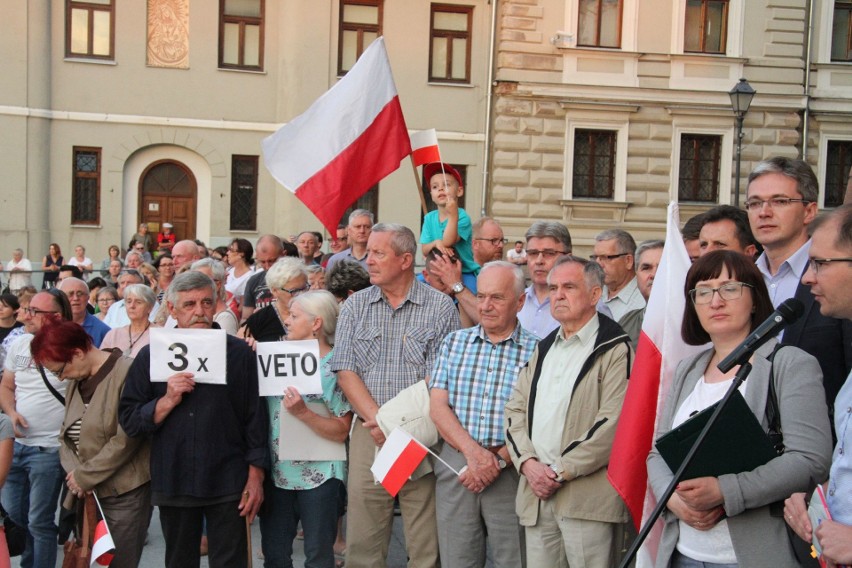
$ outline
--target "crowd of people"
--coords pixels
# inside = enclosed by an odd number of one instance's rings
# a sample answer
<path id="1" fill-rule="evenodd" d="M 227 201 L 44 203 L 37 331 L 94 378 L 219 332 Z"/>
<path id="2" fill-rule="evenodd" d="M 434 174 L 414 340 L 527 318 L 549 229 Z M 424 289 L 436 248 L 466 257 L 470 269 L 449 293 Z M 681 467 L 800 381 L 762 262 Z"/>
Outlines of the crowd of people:
<path id="1" fill-rule="evenodd" d="M 510 250 L 498 220 L 484 217 L 474 222 L 458 205 L 463 179 L 450 165 L 439 163 L 424 168 L 436 210 L 425 217 L 420 237 L 403 225 L 376 222 L 369 210 L 354 210 L 322 251 L 322 235 L 308 231 L 287 237 L 263 235 L 254 243 L 238 237 L 220 251 L 167 232 L 153 237 L 142 224 L 125 251 L 113 246 L 97 270 L 81 245 L 67 262 L 55 242 L 43 258 L 44 290 L 36 291 L 26 279 L 32 267 L 19 249 L 7 265 L 9 293 L 0 294 L 0 410 L 0 501 L 11 520 L 28 532 L 22 567 L 55 566 L 58 542 L 98 502 L 116 543 L 114 566 L 138 566 L 153 506 L 158 507 L 169 567 L 195 566 L 205 552 L 212 566 L 243 567 L 251 563 L 247 527 L 259 514 L 264 566 L 292 566 L 293 541 L 302 532 L 307 566 L 385 566 L 395 510 L 402 516 L 409 566 L 610 567 L 618 565 L 632 524 L 626 505 L 606 475 L 641 327 L 665 243 L 657 239 L 637 244 L 630 232 L 612 228 L 597 234 L 591 258 L 575 256 L 569 227 L 554 221 L 534 221 Z M 852 205 L 819 217 L 817 177 L 805 162 L 777 157 L 760 163 L 750 175 L 744 209 L 721 205 L 688 221 L 682 235 L 693 263 L 685 278 L 682 341 L 705 349 L 680 363 L 656 426 L 661 436 L 723 398 L 738 368 L 723 372 L 716 366 L 789 297 L 804 303 L 804 315 L 752 355 L 753 371 L 739 391 L 764 430 L 783 432 L 783 452 L 753 470 L 682 480 L 666 506 L 656 566 L 808 566 L 796 549 L 815 538 L 830 565 L 852 564 L 852 467 L 844 444 L 852 442 L 852 296 L 846 282 L 852 274 Z M 225 330 L 225 376 L 215 385 L 182 368 L 163 381 L 152 375 L 151 328 Z M 291 386 L 274 396 L 259 396 L 258 344 L 311 339 L 318 345 L 321 393 L 308 395 Z M 433 447 L 437 458 L 421 464 L 394 499 L 377 481 L 371 467 L 379 449 L 397 426 Z M 347 446 L 346 459 L 312 460 L 281 458 L 298 422 L 300 435 Z M 650 487 L 660 497 L 674 476 L 667 462 L 654 448 L 646 461 Z M 806 509 L 815 486 L 823 485 L 833 520 L 814 526 Z M 414 267 L 418 246 L 427 262 L 419 274 Z"/>

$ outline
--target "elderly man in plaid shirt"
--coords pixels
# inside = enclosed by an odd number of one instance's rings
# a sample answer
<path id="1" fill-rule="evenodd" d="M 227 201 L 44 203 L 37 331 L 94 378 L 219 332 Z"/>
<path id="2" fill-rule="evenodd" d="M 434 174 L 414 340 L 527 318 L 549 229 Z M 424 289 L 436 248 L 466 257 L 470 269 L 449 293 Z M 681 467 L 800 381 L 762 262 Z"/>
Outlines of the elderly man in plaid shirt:
<path id="1" fill-rule="evenodd" d="M 503 424 L 504 406 L 512 391 L 520 369 L 526 365 L 537 344 L 537 337 L 521 327 L 517 314 L 525 300 L 523 273 L 519 267 L 503 260 L 486 263 L 479 276 L 477 299 L 480 324 L 451 334 L 443 341 L 431 380 L 431 415 L 445 441 L 440 457 L 457 470 L 466 469 L 459 477 L 444 467 L 436 467 L 436 487 L 439 546 L 443 565 L 455 567 L 480 567 L 485 565 L 486 534 L 494 567 L 515 567 L 522 566 L 521 527 L 513 505 L 519 481 L 517 470 L 506 465 L 511 461 L 506 445 Z"/>
<path id="2" fill-rule="evenodd" d="M 350 460 L 346 566 L 350 568 L 372 568 L 385 565 L 393 520 L 393 499 L 381 485 L 377 485 L 370 470 L 377 449 L 386 439 L 375 418 L 379 407 L 411 385 L 428 377 L 443 337 L 460 327 L 458 312 L 448 296 L 416 280 L 414 273 L 414 257 L 418 245 L 411 230 L 398 224 L 377 224 L 372 229 L 367 245 L 367 266 L 373 286 L 352 295 L 343 305 L 337 325 L 335 348 L 330 367 L 338 374 L 338 382 L 359 417 L 353 428 L 350 444 Z M 435 475 L 430 473 L 406 484 L 398 494 L 411 567 L 439 566 L 435 514 Z"/>

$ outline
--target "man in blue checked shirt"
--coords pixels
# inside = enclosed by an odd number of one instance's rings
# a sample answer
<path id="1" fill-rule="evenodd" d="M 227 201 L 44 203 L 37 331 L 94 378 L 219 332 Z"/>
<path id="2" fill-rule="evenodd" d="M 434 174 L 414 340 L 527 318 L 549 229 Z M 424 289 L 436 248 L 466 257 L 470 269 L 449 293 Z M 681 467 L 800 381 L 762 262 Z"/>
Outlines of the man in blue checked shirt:
<path id="1" fill-rule="evenodd" d="M 506 446 L 503 425 L 504 406 L 512 391 L 520 369 L 526 365 L 538 341 L 536 336 L 520 327 L 517 314 L 525 302 L 524 277 L 520 267 L 504 261 L 492 261 L 483 266 L 477 281 L 477 301 L 480 324 L 448 335 L 442 343 L 431 380 L 431 416 L 445 441 L 440 457 L 457 470 L 465 469 L 459 477 L 446 467 L 435 466 L 439 550 L 442 559 L 452 559 L 452 566 L 485 566 L 486 534 L 494 567 L 522 567 L 522 531 L 514 507 L 519 478 L 516 468 L 506 466 L 511 460 Z"/>

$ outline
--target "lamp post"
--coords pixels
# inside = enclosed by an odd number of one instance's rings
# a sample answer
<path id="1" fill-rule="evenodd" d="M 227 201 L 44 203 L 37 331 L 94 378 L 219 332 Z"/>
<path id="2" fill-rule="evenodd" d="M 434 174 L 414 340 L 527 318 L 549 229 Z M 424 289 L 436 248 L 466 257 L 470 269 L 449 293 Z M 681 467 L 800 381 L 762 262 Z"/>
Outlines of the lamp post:
<path id="1" fill-rule="evenodd" d="M 745 78 L 741 78 L 739 81 L 728 93 L 731 99 L 732 109 L 736 119 L 737 129 L 736 173 L 735 176 L 735 205 L 739 208 L 740 194 L 741 151 L 742 150 L 743 128 L 744 119 L 748 111 L 756 92 L 748 83 Z"/>

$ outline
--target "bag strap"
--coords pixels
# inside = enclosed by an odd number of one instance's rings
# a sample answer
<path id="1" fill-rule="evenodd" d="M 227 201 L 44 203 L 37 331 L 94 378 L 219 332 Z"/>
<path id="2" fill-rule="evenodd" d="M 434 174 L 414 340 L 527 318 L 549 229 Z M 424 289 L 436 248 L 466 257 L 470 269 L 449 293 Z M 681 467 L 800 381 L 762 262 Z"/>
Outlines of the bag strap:
<path id="1" fill-rule="evenodd" d="M 50 383 L 46 376 L 43 366 L 39 364 L 36 364 L 45 385 L 51 393 L 60 403 L 64 408 L 65 404 L 65 399 Z"/>
<path id="2" fill-rule="evenodd" d="M 769 428 L 768 435 L 778 455 L 782 455 L 785 449 L 783 442 L 783 433 L 781 427 L 780 413 L 774 381 L 774 360 L 776 353 L 784 346 L 779 343 L 775 347 L 767 359 L 771 365 L 770 369 L 767 400 L 765 413 L 769 424 Z"/>

